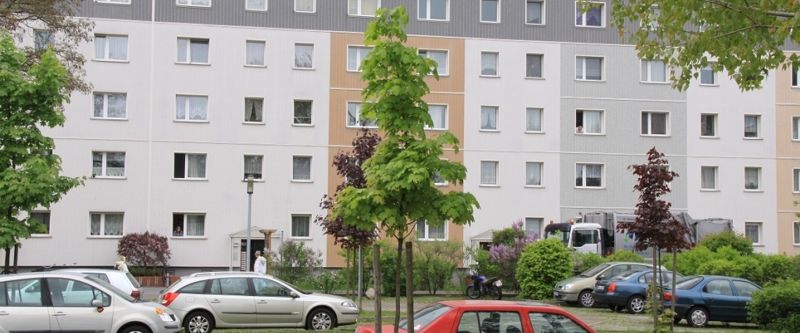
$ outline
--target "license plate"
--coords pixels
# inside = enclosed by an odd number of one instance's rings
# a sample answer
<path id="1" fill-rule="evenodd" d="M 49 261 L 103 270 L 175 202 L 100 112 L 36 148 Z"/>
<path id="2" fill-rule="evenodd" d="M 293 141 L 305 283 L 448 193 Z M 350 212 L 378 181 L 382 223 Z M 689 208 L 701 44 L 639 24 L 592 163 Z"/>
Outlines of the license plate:
<path id="1" fill-rule="evenodd" d="M 604 291 L 605 287 L 603 286 L 597 286 L 596 289 L 598 291 Z"/>
<path id="2" fill-rule="evenodd" d="M 556 291 L 553 292 L 554 296 L 555 297 L 560 297 L 560 292 Z"/>

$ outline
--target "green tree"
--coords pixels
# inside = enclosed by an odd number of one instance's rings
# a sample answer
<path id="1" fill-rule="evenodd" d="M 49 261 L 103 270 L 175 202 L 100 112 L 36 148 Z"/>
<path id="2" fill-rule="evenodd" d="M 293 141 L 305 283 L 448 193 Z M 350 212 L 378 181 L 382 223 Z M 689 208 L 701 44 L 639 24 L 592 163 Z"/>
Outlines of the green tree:
<path id="1" fill-rule="evenodd" d="M 69 92 L 66 87 L 69 76 L 52 51 L 45 52 L 37 63 L 27 64 L 25 53 L 18 49 L 9 36 L 0 34 L 0 246 L 6 251 L 4 271 L 9 272 L 10 249 L 14 247 L 14 267 L 16 271 L 18 248 L 22 239 L 27 238 L 34 232 L 44 231 L 43 226 L 28 217 L 30 212 L 38 207 L 48 207 L 69 190 L 81 183 L 80 179 L 61 176 L 60 158 L 52 153 L 54 141 L 42 134 L 39 127 L 53 127 L 63 125 L 62 105 L 69 100 Z"/>
<path id="2" fill-rule="evenodd" d="M 381 8 L 374 20 L 369 23 L 365 35 L 365 44 L 374 47 L 362 65 L 362 79 L 368 83 L 363 93 L 363 115 L 370 119 L 375 119 L 384 136 L 375 153 L 363 166 L 367 181 L 366 188 L 347 187 L 339 193 L 333 212 L 336 217 L 341 217 L 346 223 L 356 225 L 365 230 L 372 230 L 377 226 L 397 241 L 398 268 L 402 259 L 404 242 L 411 236 L 418 221 L 424 221 L 432 226 L 440 226 L 449 221 L 456 224 L 466 224 L 473 221 L 473 210 L 479 205 L 474 196 L 463 192 L 442 192 L 434 186 L 434 179 L 437 175 L 453 184 L 461 184 L 466 175 L 466 168 L 459 163 L 440 158 L 445 147 L 458 152 L 459 142 L 454 135 L 446 131 L 429 138 L 424 127 L 433 125 L 424 96 L 430 92 L 424 79 L 431 73 L 438 80 L 435 61 L 419 55 L 417 49 L 406 45 L 407 37 L 404 28 L 408 21 L 408 14 L 402 6 L 390 10 Z M 407 290 L 409 305 L 408 330 L 413 331 L 413 290 Z M 395 330 L 399 321 L 399 310 L 395 317 Z M 414 267 L 408 265 L 407 278 Z M 394 288 L 400 290 L 399 277 Z M 399 309 L 399 298 L 395 304 Z"/>
<path id="3" fill-rule="evenodd" d="M 517 267 L 516 274 L 520 288 L 519 291 L 522 297 L 537 299 L 545 299 L 552 297 L 552 288 L 559 281 L 567 278 L 571 276 L 573 272 L 573 259 L 571 251 L 557 238 L 549 238 L 528 245 L 522 253 Z"/>
<path id="4" fill-rule="evenodd" d="M 710 64 L 714 71 L 725 70 L 743 91 L 759 88 L 769 70 L 792 65 L 800 65 L 800 59 L 796 54 L 788 55 L 784 53 L 783 48 L 787 41 L 800 42 L 800 32 L 796 28 L 800 21 L 800 4 L 796 1 L 740 1 L 718 0 L 613 0 L 612 23 L 619 29 L 620 35 L 634 43 L 642 59 L 662 59 L 670 66 L 676 69 L 670 73 L 673 86 L 681 90 L 687 89 L 691 80 L 697 77 L 700 70 Z M 591 6 L 588 0 L 583 0 L 586 7 Z"/>

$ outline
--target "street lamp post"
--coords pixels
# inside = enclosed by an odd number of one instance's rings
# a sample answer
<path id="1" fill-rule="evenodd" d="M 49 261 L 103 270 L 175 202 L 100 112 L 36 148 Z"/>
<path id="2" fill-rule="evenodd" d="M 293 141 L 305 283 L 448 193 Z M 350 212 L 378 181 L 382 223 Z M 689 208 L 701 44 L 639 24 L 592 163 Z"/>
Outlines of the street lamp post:
<path id="1" fill-rule="evenodd" d="M 248 174 L 247 179 L 247 191 L 248 197 L 247 220 L 247 226 L 246 231 L 247 235 L 246 242 L 246 267 L 245 271 L 250 271 L 252 267 L 251 266 L 251 237 L 250 233 L 251 225 L 252 194 L 253 194 L 253 176 Z"/>

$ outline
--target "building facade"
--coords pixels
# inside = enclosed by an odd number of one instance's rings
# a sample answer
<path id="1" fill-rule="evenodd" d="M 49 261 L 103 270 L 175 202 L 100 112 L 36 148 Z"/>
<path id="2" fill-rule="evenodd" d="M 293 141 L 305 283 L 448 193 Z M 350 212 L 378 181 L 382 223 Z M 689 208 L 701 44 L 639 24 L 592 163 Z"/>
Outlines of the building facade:
<path id="1" fill-rule="evenodd" d="M 59 265 L 110 266 L 114 261 L 117 242 L 124 233 L 149 231 L 167 236 L 172 250 L 171 266 L 184 269 L 240 267 L 245 260 L 243 240 L 250 232 L 253 251 L 265 244 L 260 229 L 273 229 L 273 247 L 290 240 L 304 242 L 322 253 L 326 267 L 342 266 L 339 250 L 314 222 L 321 198 L 342 182 L 330 165 L 335 154 L 348 148 L 358 129 L 375 125 L 358 117 L 361 98 L 360 62 L 369 52 L 362 34 L 376 7 L 405 6 L 409 13 L 409 44 L 438 63 L 440 80 L 428 80 L 431 92 L 426 98 L 434 124 L 430 131 L 450 130 L 461 142 L 460 152 L 449 151 L 442 157 L 464 163 L 468 172 L 465 184 L 439 184 L 443 190 L 463 190 L 475 194 L 481 205 L 471 226 L 420 226 L 417 234 L 421 240 L 449 239 L 469 246 L 486 238 L 487 232 L 521 221 L 528 232 L 539 236 L 547 223 L 565 221 L 591 211 L 632 211 L 637 198 L 629 165 L 644 162 L 646 151 L 653 146 L 666 154 L 679 177 L 671 186 L 673 211 L 685 211 L 697 218 L 720 217 L 733 219 L 735 230 L 751 238 L 759 252 L 800 254 L 800 228 L 795 201 L 800 197 L 800 86 L 792 70 L 776 70 L 758 91 L 741 92 L 725 73 L 703 72 L 685 93 L 671 89 L 664 63 L 639 59 L 633 46 L 626 44 L 609 24 L 611 1 L 595 1 L 603 5 L 584 14 L 569 0 L 84 0 L 79 13 L 95 22 L 93 43 L 78 46 L 89 60 L 85 66 L 93 94 L 75 93 L 66 108 L 66 125 L 46 131 L 54 140 L 66 175 L 87 177 L 85 185 L 72 190 L 57 204 L 33 214 L 49 224 L 49 232 L 24 241 L 19 262 L 24 266 Z M 251 229 L 247 230 L 246 176 L 255 177 Z M 21 44 L 35 44 L 36 32 L 19 39 Z"/>

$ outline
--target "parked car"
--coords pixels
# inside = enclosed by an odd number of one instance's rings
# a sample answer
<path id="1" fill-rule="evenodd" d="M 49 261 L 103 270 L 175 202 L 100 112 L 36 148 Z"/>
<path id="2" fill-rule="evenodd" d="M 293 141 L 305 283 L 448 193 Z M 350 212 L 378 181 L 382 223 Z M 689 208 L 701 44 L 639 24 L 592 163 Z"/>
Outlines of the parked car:
<path id="1" fill-rule="evenodd" d="M 310 330 L 329 330 L 339 325 L 355 323 L 359 312 L 358 308 L 351 300 L 337 296 L 307 292 L 273 276 L 246 272 L 210 272 L 206 273 L 196 273 L 180 279 L 164 290 L 160 298 L 162 304 L 175 311 L 182 319 L 183 327 L 187 333 L 208 333 L 217 328 L 304 327 Z"/>
<path id="2" fill-rule="evenodd" d="M 0 275 L 0 332 L 59 332 L 77 331 L 130 333 L 139 332 L 155 333 L 180 332 L 178 316 L 171 310 L 156 303 L 140 302 L 103 280 L 73 272 L 52 271 L 44 272 Z"/>
<path id="3" fill-rule="evenodd" d="M 594 287 L 597 280 L 609 279 L 626 271 L 635 270 L 639 271 L 643 270 L 652 269 L 652 265 L 643 263 L 625 262 L 609 262 L 594 267 L 578 275 L 565 280 L 559 281 L 554 287 L 553 294 L 556 299 L 570 303 L 578 302 L 579 306 L 590 307 L 594 306 L 595 301 L 593 294 Z"/>
<path id="4" fill-rule="evenodd" d="M 648 287 L 653 279 L 653 274 L 652 270 L 646 270 L 642 271 L 629 271 L 607 280 L 597 280 L 593 294 L 596 304 L 609 306 L 612 310 L 618 311 L 626 308 L 629 313 L 638 314 L 644 312 L 645 308 Z M 660 273 L 664 285 L 671 285 L 672 277 L 672 272 L 667 270 L 661 270 Z M 683 276 L 676 273 L 676 279 L 680 280 Z"/>
<path id="5" fill-rule="evenodd" d="M 543 332 L 566 333 L 593 333 L 597 332 L 580 319 L 558 306 L 529 302 L 501 301 L 454 300 L 452 301 L 441 301 L 419 310 L 414 313 L 414 331 L 418 333 L 520 333 Z M 374 333 L 374 325 L 361 325 L 356 328 L 356 333 Z M 382 332 L 392 332 L 394 327 L 390 325 L 383 325 Z M 407 325 L 406 321 L 401 321 L 399 329 L 402 333 L 406 331 Z"/>
<path id="6" fill-rule="evenodd" d="M 671 307 L 673 299 L 677 298 L 675 304 L 676 312 L 675 323 L 679 322 L 685 318 L 690 325 L 697 327 L 703 327 L 710 321 L 735 322 L 748 322 L 746 307 L 754 293 L 760 291 L 761 287 L 751 281 L 741 278 L 722 276 L 701 275 L 688 277 L 678 283 L 674 294 L 670 291 L 665 292 L 663 305 L 664 309 Z"/>
<path id="7" fill-rule="evenodd" d="M 138 300 L 142 299 L 142 291 L 140 285 L 133 275 L 127 272 L 122 272 L 118 270 L 108 269 L 79 269 L 81 268 L 74 269 L 60 269 L 57 271 L 68 272 L 77 272 L 85 275 L 97 277 L 97 278 L 107 282 Z"/>

